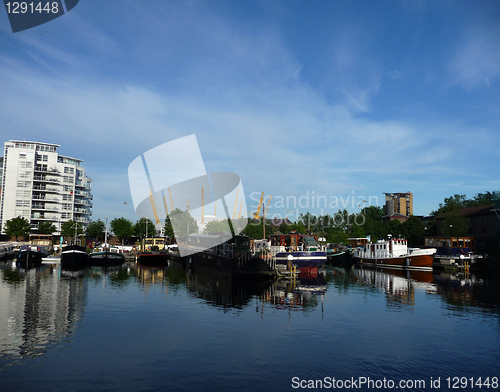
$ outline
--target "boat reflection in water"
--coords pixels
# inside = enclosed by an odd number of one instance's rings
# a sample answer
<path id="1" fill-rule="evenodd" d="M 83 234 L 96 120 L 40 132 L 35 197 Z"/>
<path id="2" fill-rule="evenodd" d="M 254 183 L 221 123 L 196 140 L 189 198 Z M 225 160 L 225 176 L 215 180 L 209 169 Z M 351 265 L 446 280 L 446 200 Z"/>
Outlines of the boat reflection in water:
<path id="1" fill-rule="evenodd" d="M 370 268 L 354 268 L 353 272 L 355 279 L 359 284 L 366 285 L 370 287 L 385 292 L 388 303 L 407 305 L 415 305 L 415 290 L 418 289 L 430 293 L 435 293 L 436 289 L 433 284 L 433 276 L 432 271 L 410 270 L 376 269 Z"/>
<path id="2" fill-rule="evenodd" d="M 168 268 L 165 266 L 161 267 L 147 266 L 139 264 L 136 264 L 133 268 L 129 268 L 130 274 L 131 272 L 142 285 L 146 293 L 152 285 L 158 286 L 158 285 L 163 287 L 165 292 L 169 291 L 168 290 L 168 283 L 167 272 Z"/>
<path id="3" fill-rule="evenodd" d="M 43 265 L 38 269 L 22 270 L 12 268 L 12 263 L 1 263 L 0 270 L 0 355 L 14 359 L 42 356 L 50 346 L 65 340 L 74 333 L 77 324 L 84 316 L 84 306 L 87 293 L 87 286 L 84 278 L 74 279 L 66 279 L 58 274 L 59 268 L 48 265 Z"/>
<path id="4" fill-rule="evenodd" d="M 268 291 L 261 297 L 262 301 L 271 304 L 274 308 L 287 310 L 302 311 L 317 307 L 323 300 L 327 290 L 327 284 L 324 274 L 318 274 L 313 276 L 306 274 L 299 274 L 297 279 L 277 280 Z"/>
<path id="5" fill-rule="evenodd" d="M 225 311 L 236 310 L 255 305 L 257 310 L 263 311 L 267 303 L 276 309 L 282 309 L 302 311 L 317 307 L 322 301 L 327 285 L 322 274 L 312 277 L 308 274 L 299 274 L 298 278 L 290 280 L 272 280 L 264 278 L 233 276 L 225 275 L 202 269 L 190 268 L 184 268 L 180 263 L 170 262 L 169 269 L 185 271 L 185 284 L 189 294 L 204 301 L 210 305 Z"/>
<path id="6" fill-rule="evenodd" d="M 207 302 L 208 304 L 225 310 L 234 309 L 241 309 L 246 306 L 250 305 L 252 298 L 256 296 L 260 296 L 272 285 L 272 281 L 268 279 L 263 279 L 256 276 L 241 278 L 241 277 L 222 274 L 207 270 L 196 268 L 186 268 L 186 286 L 188 293 Z"/>

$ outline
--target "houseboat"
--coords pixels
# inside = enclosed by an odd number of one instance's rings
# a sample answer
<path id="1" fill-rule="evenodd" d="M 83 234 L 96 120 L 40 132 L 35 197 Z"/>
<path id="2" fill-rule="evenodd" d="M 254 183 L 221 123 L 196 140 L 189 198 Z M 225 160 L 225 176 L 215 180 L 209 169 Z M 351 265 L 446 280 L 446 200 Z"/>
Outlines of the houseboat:
<path id="1" fill-rule="evenodd" d="M 114 246 L 110 246 L 106 244 L 95 249 L 93 253 L 89 254 L 89 266 L 98 266 L 105 267 L 118 266 L 122 265 L 125 261 L 125 257 L 123 253 L 120 253 L 118 248 Z"/>
<path id="2" fill-rule="evenodd" d="M 249 238 L 241 235 L 233 236 L 229 234 L 212 235 L 198 234 L 191 234 L 187 239 L 186 247 L 189 249 L 189 255 L 183 258 L 188 266 L 199 268 L 226 275 L 250 275 L 271 276 L 275 274 L 274 262 L 271 258 L 266 259 L 252 255 Z"/>
<path id="3" fill-rule="evenodd" d="M 18 256 L 18 260 L 22 263 L 27 261 L 40 262 L 42 258 L 47 256 L 52 253 L 52 235 L 30 235 L 30 239 L 29 244 L 25 244 L 20 246 Z"/>
<path id="4" fill-rule="evenodd" d="M 88 259 L 87 251 L 85 246 L 73 244 L 74 245 L 66 245 L 61 248 L 61 253 L 60 264 L 62 270 L 75 271 L 82 270 L 87 267 Z"/>
<path id="5" fill-rule="evenodd" d="M 436 248 L 437 250 L 434 256 L 434 261 L 433 266 L 437 268 L 446 268 L 450 267 L 455 268 L 464 268 L 473 267 L 477 261 L 483 258 L 483 256 L 475 254 L 475 239 L 472 237 L 442 237 L 437 236 L 433 237 L 425 237 L 424 241 L 425 247 Z"/>
<path id="6" fill-rule="evenodd" d="M 138 263 L 144 266 L 157 267 L 164 267 L 168 265 L 168 252 L 165 250 L 160 250 L 157 246 L 153 246 L 150 250 L 146 251 L 140 252 L 138 256 Z"/>
<path id="7" fill-rule="evenodd" d="M 0 259 L 8 259 L 13 257 L 14 255 L 14 245 L 11 243 L 8 242 L 4 243 L 0 243 Z"/>
<path id="8" fill-rule="evenodd" d="M 383 239 L 379 240 L 375 243 L 369 243 L 364 246 L 354 249 L 353 253 L 356 263 L 361 265 L 376 266 L 391 268 L 413 269 L 420 270 L 432 270 L 433 262 L 433 256 L 436 252 L 435 248 L 422 249 L 418 248 L 408 248 L 406 239 L 396 239 L 389 235 L 387 239 Z"/>
<path id="9" fill-rule="evenodd" d="M 311 272 L 315 269 L 323 267 L 327 260 L 327 254 L 326 250 L 322 249 L 314 236 L 297 233 L 298 234 L 276 234 L 270 236 L 271 245 L 270 246 L 270 252 L 271 258 L 275 260 L 276 265 L 283 266 L 295 265 L 300 272 Z"/>

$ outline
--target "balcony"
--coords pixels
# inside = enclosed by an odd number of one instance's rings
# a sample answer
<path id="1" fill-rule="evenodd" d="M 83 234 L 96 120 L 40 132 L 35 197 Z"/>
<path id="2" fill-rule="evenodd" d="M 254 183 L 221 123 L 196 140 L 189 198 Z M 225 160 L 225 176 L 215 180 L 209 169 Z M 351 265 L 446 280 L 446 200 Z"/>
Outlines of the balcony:
<path id="1" fill-rule="evenodd" d="M 83 223 L 88 223 L 89 221 L 89 219 L 85 218 L 77 217 L 74 219 L 76 222 Z"/>
<path id="2" fill-rule="evenodd" d="M 43 182 L 51 182 L 60 183 L 60 179 L 56 178 L 49 177 L 45 175 L 36 175 L 33 177 L 34 181 Z"/>
<path id="3" fill-rule="evenodd" d="M 60 189 L 56 188 L 48 187 L 44 186 L 35 185 L 33 186 L 33 190 L 34 190 L 42 192 L 47 192 L 60 193 Z"/>
<path id="4" fill-rule="evenodd" d="M 58 169 L 53 167 L 51 168 L 46 168 L 39 166 L 35 166 L 34 171 L 37 172 L 49 173 L 55 175 L 59 175 L 61 174 L 59 170 Z"/>
<path id="5" fill-rule="evenodd" d="M 33 195 L 32 198 L 32 200 L 42 200 L 46 202 L 59 203 L 60 203 L 60 199 L 53 197 L 48 197 L 45 195 Z"/>
<path id="6" fill-rule="evenodd" d="M 89 209 L 79 208 L 75 208 L 74 211 L 76 213 L 89 215 L 90 214 L 90 210 Z"/>
<path id="7" fill-rule="evenodd" d="M 35 220 L 54 221 L 56 221 L 55 222 L 59 220 L 59 215 L 48 214 L 42 213 L 38 213 L 36 212 L 31 215 L 31 219 L 34 220 Z"/>
<path id="8" fill-rule="evenodd" d="M 90 201 L 86 200 L 79 199 L 75 199 L 74 204 L 77 205 L 77 204 L 80 205 L 84 205 L 90 207 L 92 207 L 92 203 Z"/>
<path id="9" fill-rule="evenodd" d="M 83 188 L 90 189 L 91 187 L 89 183 L 85 183 L 81 181 L 76 181 L 75 185 L 78 187 Z"/>
<path id="10" fill-rule="evenodd" d="M 49 206 L 42 204 L 33 204 L 32 206 L 32 210 L 36 210 L 53 211 L 58 212 L 59 210 L 59 209 L 53 206 Z"/>

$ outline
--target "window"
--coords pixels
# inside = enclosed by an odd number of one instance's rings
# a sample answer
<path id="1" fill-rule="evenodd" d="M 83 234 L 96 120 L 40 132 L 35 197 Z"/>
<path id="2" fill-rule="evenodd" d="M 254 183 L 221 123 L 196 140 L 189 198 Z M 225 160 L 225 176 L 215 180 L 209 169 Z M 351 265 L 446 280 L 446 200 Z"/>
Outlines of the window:
<path id="1" fill-rule="evenodd" d="M 74 181 L 74 177 L 70 176 L 64 176 L 63 181 L 69 183 L 73 183 Z"/>
<path id="2" fill-rule="evenodd" d="M 16 207 L 30 207 L 30 205 L 31 201 L 29 200 L 16 200 Z"/>
<path id="3" fill-rule="evenodd" d="M 64 173 L 70 174 L 74 174 L 74 168 L 72 167 L 65 167 L 64 169 Z"/>
<path id="4" fill-rule="evenodd" d="M 63 208 L 61 209 L 66 210 L 72 210 L 72 204 L 67 203 L 63 203 Z"/>
<path id="5" fill-rule="evenodd" d="M 31 192 L 27 190 L 17 190 L 16 193 L 16 197 L 28 197 L 28 199 L 31 195 Z"/>
<path id="6" fill-rule="evenodd" d="M 74 197 L 70 194 L 64 194 L 63 197 L 63 201 L 72 201 L 72 197 Z"/>

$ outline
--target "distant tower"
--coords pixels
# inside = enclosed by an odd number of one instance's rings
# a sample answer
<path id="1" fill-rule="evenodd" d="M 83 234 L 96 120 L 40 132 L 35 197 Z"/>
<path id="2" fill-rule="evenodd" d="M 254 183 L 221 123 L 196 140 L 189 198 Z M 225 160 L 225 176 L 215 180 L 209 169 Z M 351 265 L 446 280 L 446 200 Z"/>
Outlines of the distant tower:
<path id="1" fill-rule="evenodd" d="M 398 219 L 403 221 L 407 219 L 413 215 L 413 198 L 412 193 L 408 192 L 406 193 L 385 193 L 385 202 L 384 211 L 386 219 Z"/>

